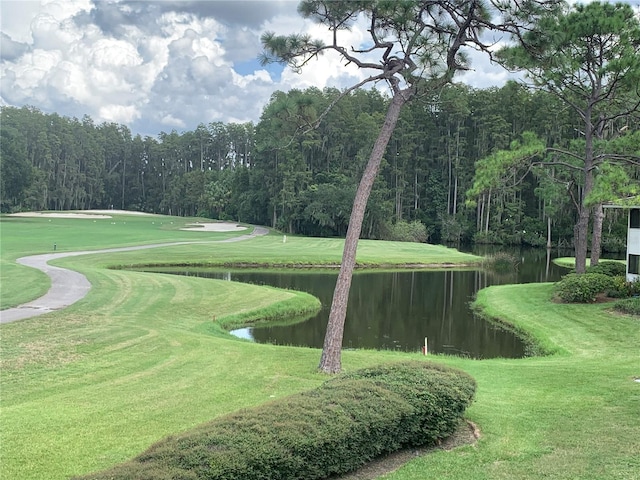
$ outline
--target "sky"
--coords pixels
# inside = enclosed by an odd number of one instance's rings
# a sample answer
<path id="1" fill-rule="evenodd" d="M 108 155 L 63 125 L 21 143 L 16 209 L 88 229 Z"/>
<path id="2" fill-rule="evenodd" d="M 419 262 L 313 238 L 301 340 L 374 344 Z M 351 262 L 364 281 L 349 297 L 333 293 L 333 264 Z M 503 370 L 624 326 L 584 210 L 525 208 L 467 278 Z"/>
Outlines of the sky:
<path id="1" fill-rule="evenodd" d="M 114 122 L 128 126 L 134 134 L 156 136 L 161 132 L 196 130 L 197 124 L 258 122 L 262 111 L 274 92 L 311 87 L 334 87 L 342 89 L 357 83 L 365 74 L 354 66 L 346 67 L 334 55 L 325 55 L 311 62 L 298 74 L 276 63 L 263 68 L 256 59 L 261 52 L 260 35 L 267 30 L 277 34 L 308 33 L 327 40 L 325 29 L 301 18 L 296 11 L 298 2 L 291 0 L 142 1 L 138 0 L 0 0 L 0 104 L 20 107 L 28 104 L 47 113 L 79 118 L 88 115 L 97 123 Z M 472 54 L 473 70 L 458 79 L 475 87 L 501 86 L 509 78 L 509 74 L 491 63 L 484 55 Z M 348 45 L 357 46 L 366 40 L 366 26 L 358 25 L 344 37 Z"/>

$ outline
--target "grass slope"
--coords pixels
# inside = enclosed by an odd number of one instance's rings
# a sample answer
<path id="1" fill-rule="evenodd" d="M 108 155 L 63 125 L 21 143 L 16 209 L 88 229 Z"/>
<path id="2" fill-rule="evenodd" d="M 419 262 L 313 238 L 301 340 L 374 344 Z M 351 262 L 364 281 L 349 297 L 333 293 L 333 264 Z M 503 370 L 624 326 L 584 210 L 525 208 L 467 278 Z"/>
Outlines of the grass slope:
<path id="1" fill-rule="evenodd" d="M 474 361 L 447 359 L 447 363 L 459 366 L 476 378 L 479 387 L 477 401 L 468 411 L 469 417 L 481 427 L 483 436 L 477 445 L 446 453 L 440 452 L 416 460 L 386 478 L 397 480 L 430 478 L 449 479 L 535 479 L 542 478 L 565 479 L 620 479 L 631 480 L 640 478 L 640 386 L 634 379 L 640 376 L 638 349 L 640 343 L 640 319 L 611 314 L 605 305 L 565 305 L 551 302 L 551 284 L 491 287 L 478 293 L 478 301 L 490 316 L 508 320 L 529 331 L 555 353 L 549 356 L 519 360 L 496 360 Z"/>
<path id="2" fill-rule="evenodd" d="M 199 242 L 192 245 L 110 255 L 96 255 L 91 260 L 103 266 L 123 264 L 173 263 L 218 265 L 233 264 L 285 265 L 290 266 L 314 264 L 335 265 L 341 261 L 344 240 L 286 236 L 286 243 L 282 234 L 273 234 L 247 242 L 229 243 L 212 243 L 249 233 L 252 227 L 245 231 L 235 232 L 204 232 L 179 230 L 187 224 L 206 221 L 201 218 L 172 217 L 159 215 L 126 215 L 114 214 L 112 218 L 101 219 L 0 217 L 0 308 L 5 309 L 34 299 L 46 293 L 50 285 L 48 277 L 39 271 L 16 264 L 15 259 L 28 255 L 53 252 L 54 244 L 57 252 L 76 251 L 172 242 Z M 359 247 L 358 262 L 365 265 L 432 264 L 466 264 L 479 262 L 478 257 L 441 246 L 398 242 L 362 241 Z M 57 264 L 77 264 L 72 260 L 66 260 Z"/>
<path id="3" fill-rule="evenodd" d="M 132 457 L 160 438 L 185 430 L 219 415 L 320 385 L 326 377 L 316 372 L 319 350 L 261 345 L 230 338 L 219 324 L 237 313 L 252 321 L 266 311 L 297 311 L 315 306 L 311 298 L 286 291 L 222 281 L 105 269 L 105 265 L 163 262 L 218 263 L 231 260 L 264 263 L 330 263 L 340 259 L 340 240 L 308 239 L 273 235 L 245 242 L 191 245 L 117 254 L 74 257 L 58 262 L 83 271 L 94 285 L 90 295 L 67 310 L 0 327 L 1 368 L 0 477 L 23 479 L 61 479 L 111 466 Z M 484 434 L 477 445 L 421 456 L 385 479 L 576 479 L 640 479 L 640 384 L 633 379 L 640 376 L 640 324 L 638 319 L 611 314 L 604 305 L 564 305 L 552 303 L 550 284 L 493 287 L 479 292 L 478 301 L 488 314 L 527 330 L 554 355 L 520 360 L 497 359 L 477 361 L 452 357 L 429 357 L 468 371 L 478 382 L 478 399 L 467 412 Z M 188 239 L 216 240 L 226 235 L 160 229 L 144 222 L 126 235 L 108 237 L 104 229 L 114 225 L 89 222 L 83 239 L 74 225 L 58 232 L 77 249 Z M 46 251 L 53 238 L 42 218 L 25 224 L 0 221 L 2 240 L 2 295 L 15 302 L 14 287 L 7 290 L 4 266 L 21 255 Z M 430 263 L 455 259 L 455 252 L 417 245 L 361 242 L 361 263 Z M 343 364 L 347 371 L 387 361 L 417 357 L 398 352 L 344 351 Z"/>

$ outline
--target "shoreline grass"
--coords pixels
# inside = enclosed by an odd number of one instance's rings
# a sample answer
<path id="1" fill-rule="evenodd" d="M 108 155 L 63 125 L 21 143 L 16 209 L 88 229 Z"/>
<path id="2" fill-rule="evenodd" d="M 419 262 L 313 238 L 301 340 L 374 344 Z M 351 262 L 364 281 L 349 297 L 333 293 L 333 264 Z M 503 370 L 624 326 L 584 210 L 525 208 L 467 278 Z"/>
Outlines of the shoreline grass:
<path id="1" fill-rule="evenodd" d="M 569 270 L 575 270 L 575 257 L 558 257 L 553 260 L 554 263 L 558 265 Z M 600 262 L 617 262 L 625 264 L 627 260 L 605 259 L 601 259 Z M 589 267 L 590 265 L 590 258 L 586 258 L 586 266 Z"/>
<path id="2" fill-rule="evenodd" d="M 494 286 L 479 292 L 477 302 L 488 316 L 507 320 L 533 333 L 541 344 L 556 347 L 554 355 L 511 361 L 490 360 L 477 362 L 448 359 L 444 361 L 462 368 L 476 378 L 479 386 L 477 402 L 468 410 L 468 417 L 482 428 L 483 436 L 476 447 L 465 447 L 448 454 L 438 452 L 415 461 L 386 478 L 397 480 L 425 478 L 453 478 L 482 479 L 487 478 L 636 479 L 640 470 L 640 460 L 636 454 L 640 449 L 640 384 L 634 380 L 640 376 L 637 348 L 640 341 L 640 319 L 612 313 L 607 304 L 584 305 L 552 303 L 552 284 Z"/>
<path id="3" fill-rule="evenodd" d="M 290 309 L 292 304 L 313 306 L 294 292 L 208 279 L 106 269 L 105 266 L 152 260 L 173 260 L 241 255 L 285 257 L 281 237 L 270 236 L 232 244 L 199 244 L 115 254 L 72 257 L 56 262 L 86 273 L 93 286 L 88 296 L 64 311 L 0 326 L 0 381 L 2 409 L 0 462 L 2 477 L 25 479 L 61 479 L 105 468 L 128 459 L 165 436 L 181 432 L 220 415 L 318 386 L 327 378 L 316 371 L 320 353 L 317 349 L 256 344 L 231 337 L 219 324 L 238 314 L 259 317 L 263 308 Z M 477 304 L 487 315 L 527 332 L 552 355 L 514 360 L 508 359 L 473 360 L 446 356 L 431 356 L 427 358 L 463 369 L 478 381 L 477 401 L 468 409 L 468 416 L 482 431 L 478 444 L 419 457 L 384 478 L 393 480 L 444 479 L 571 479 L 638 478 L 640 442 L 640 369 L 637 350 L 640 343 L 640 319 L 610 312 L 607 304 L 565 305 L 551 302 L 551 283 L 491 287 L 478 293 Z M 347 371 L 394 360 L 425 358 L 402 352 L 358 350 L 343 353 L 343 367 Z M 298 239 L 291 250 L 323 263 L 336 253 L 320 251 L 316 239 Z M 415 254 L 415 249 L 396 253 L 364 241 L 361 250 L 365 262 L 393 254 L 393 261 Z M 7 251 L 2 227 L 3 261 L 23 255 L 17 242 Z M 341 249 L 329 241 L 326 248 Z"/>
<path id="4" fill-rule="evenodd" d="M 226 266 L 235 265 L 293 268 L 308 265 L 320 265 L 331 266 L 340 264 L 344 239 L 311 238 L 286 235 L 274 232 L 247 242 L 215 243 L 250 233 L 253 226 L 244 231 L 223 232 L 185 231 L 180 229 L 197 221 L 204 222 L 202 218 L 155 215 L 136 215 L 114 214 L 112 218 L 99 220 L 75 218 L 39 218 L 0 216 L 0 309 L 6 309 L 35 299 L 44 294 L 50 286 L 49 278 L 41 272 L 15 263 L 16 259 L 22 256 L 55 252 L 67 252 L 174 242 L 195 242 L 177 247 L 164 247 L 118 254 L 95 254 L 90 259 L 104 268 L 112 267 L 163 264 Z M 364 240 L 359 243 L 358 262 L 361 267 L 403 268 L 427 265 L 437 268 L 478 264 L 482 258 L 442 246 L 400 242 L 384 242 Z M 60 266 L 74 265 L 73 259 L 64 259 L 51 263 Z M 79 262 L 79 269 L 87 262 Z"/>

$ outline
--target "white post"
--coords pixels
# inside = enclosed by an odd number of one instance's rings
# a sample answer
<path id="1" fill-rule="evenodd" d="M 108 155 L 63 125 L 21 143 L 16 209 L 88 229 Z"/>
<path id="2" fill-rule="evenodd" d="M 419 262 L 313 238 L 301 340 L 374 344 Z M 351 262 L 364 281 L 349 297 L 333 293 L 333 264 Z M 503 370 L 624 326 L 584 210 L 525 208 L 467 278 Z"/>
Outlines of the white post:
<path id="1" fill-rule="evenodd" d="M 423 354 L 426 356 L 428 353 L 428 340 L 426 336 L 424 340 Z"/>

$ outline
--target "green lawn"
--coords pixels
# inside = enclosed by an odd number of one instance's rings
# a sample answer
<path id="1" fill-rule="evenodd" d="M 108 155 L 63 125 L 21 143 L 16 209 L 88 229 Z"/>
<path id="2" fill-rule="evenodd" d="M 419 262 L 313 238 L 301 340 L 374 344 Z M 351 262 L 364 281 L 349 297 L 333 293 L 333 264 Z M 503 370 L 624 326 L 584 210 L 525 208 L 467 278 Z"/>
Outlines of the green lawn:
<path id="1" fill-rule="evenodd" d="M 66 310 L 0 327 L 1 397 L 0 478 L 61 479 L 107 467 L 130 458 L 164 436 L 183 431 L 216 416 L 316 386 L 326 378 L 316 372 L 320 351 L 313 349 L 260 345 L 232 338 L 219 325 L 237 314 L 249 322 L 265 313 L 300 311 L 317 307 L 311 297 L 275 289 L 207 279 L 104 269 L 105 265 L 173 262 L 193 264 L 235 262 L 281 264 L 331 263 L 340 261 L 341 240 L 309 239 L 273 234 L 245 242 L 196 244 L 132 252 L 79 256 L 57 262 L 85 272 L 94 287 L 87 297 Z M 489 314 L 529 331 L 553 356 L 517 360 L 499 359 L 477 361 L 453 357 L 429 357 L 468 371 L 478 382 L 478 396 L 467 416 L 482 429 L 479 444 L 417 458 L 385 479 L 609 479 L 640 479 L 640 383 L 633 380 L 640 375 L 640 319 L 611 314 L 604 305 L 564 305 L 551 302 L 550 284 L 494 287 L 481 291 L 477 300 Z M 181 232 L 174 227 L 182 220 L 164 218 L 161 227 L 142 218 L 118 218 L 122 225 L 73 219 L 66 229 L 50 230 L 47 220 L 17 221 L 1 218 L 3 305 L 12 305 L 20 288 L 6 283 L 24 282 L 32 272 L 19 266 L 6 276 L 4 268 L 21 255 L 50 251 L 55 236 L 58 249 L 89 249 L 177 240 L 215 240 L 235 234 Z M 385 242 L 362 242 L 359 252 L 360 263 L 381 264 L 468 262 L 475 259 L 439 247 Z M 346 371 L 387 361 L 421 357 L 407 353 L 345 350 L 342 361 Z M 111 226 L 120 228 L 120 235 L 106 235 Z M 15 278 L 12 273 L 24 270 L 30 272 Z"/>
<path id="2" fill-rule="evenodd" d="M 640 374 L 640 319 L 616 315 L 609 312 L 606 305 L 564 305 L 551 302 L 551 284 L 492 287 L 481 291 L 477 300 L 491 316 L 509 320 L 534 334 L 547 348 L 555 350 L 553 355 L 530 359 L 471 361 L 446 359 L 447 363 L 461 367 L 475 377 L 479 384 L 477 400 L 467 415 L 480 426 L 483 436 L 476 447 L 465 447 L 450 453 L 439 452 L 416 460 L 388 478 L 393 480 L 427 478 L 450 479 L 640 479 L 640 384 L 634 381 Z"/>
<path id="3" fill-rule="evenodd" d="M 553 262 L 560 266 L 570 269 L 575 269 L 575 257 L 559 257 L 555 259 L 554 258 Z M 608 261 L 606 262 L 612 261 L 616 262 L 625 263 L 625 260 L 618 260 L 604 259 L 603 261 Z M 589 267 L 590 265 L 590 258 L 586 258 L 586 266 Z"/>
<path id="4" fill-rule="evenodd" d="M 8 308 L 42 296 L 49 287 L 49 279 L 41 272 L 15 264 L 15 259 L 26 255 L 54 252 L 64 252 L 172 242 L 201 242 L 185 246 L 107 255 L 95 255 L 90 262 L 81 259 L 80 264 L 98 263 L 102 266 L 122 264 L 128 265 L 167 262 L 168 254 L 172 263 L 220 265 L 232 263 L 270 265 L 340 264 L 344 240 L 298 237 L 274 233 L 248 242 L 230 243 L 210 243 L 246 234 L 252 230 L 236 232 L 198 232 L 180 230 L 183 226 L 205 219 L 147 215 L 116 215 L 112 218 L 98 219 L 0 217 L 0 309 Z M 358 261 L 361 265 L 436 264 L 448 263 L 459 264 L 477 263 L 480 258 L 438 245 L 423 245 L 412 243 L 362 241 L 359 246 Z"/>

